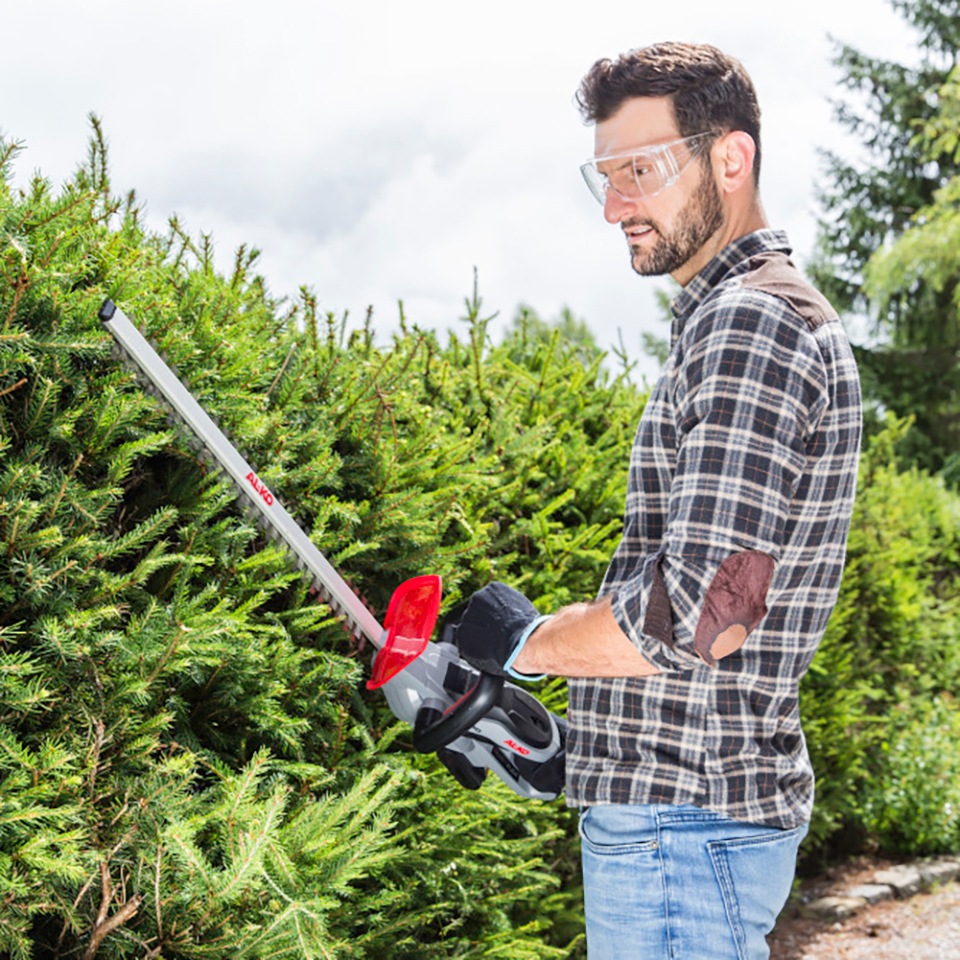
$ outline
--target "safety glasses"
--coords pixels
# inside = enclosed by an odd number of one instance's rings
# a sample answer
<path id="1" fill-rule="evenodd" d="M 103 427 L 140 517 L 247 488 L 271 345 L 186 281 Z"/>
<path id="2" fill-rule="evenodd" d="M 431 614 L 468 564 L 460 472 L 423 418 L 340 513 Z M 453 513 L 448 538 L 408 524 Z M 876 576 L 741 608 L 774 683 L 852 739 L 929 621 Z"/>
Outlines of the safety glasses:
<path id="1" fill-rule="evenodd" d="M 699 155 L 712 139 L 718 136 L 714 131 L 700 134 L 642 148 L 592 158 L 581 165 L 580 170 L 590 191 L 600 204 L 604 204 L 608 191 L 612 191 L 623 200 L 631 201 L 655 196 L 675 183 L 695 156 Z"/>

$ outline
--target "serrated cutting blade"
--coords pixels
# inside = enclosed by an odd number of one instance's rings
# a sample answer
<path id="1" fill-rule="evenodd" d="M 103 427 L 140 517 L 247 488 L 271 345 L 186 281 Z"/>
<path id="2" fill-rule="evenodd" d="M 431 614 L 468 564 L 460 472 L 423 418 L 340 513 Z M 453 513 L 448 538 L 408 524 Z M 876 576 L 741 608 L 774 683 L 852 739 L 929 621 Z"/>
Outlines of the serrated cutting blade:
<path id="1" fill-rule="evenodd" d="M 109 298 L 100 308 L 99 319 L 114 337 L 121 351 L 119 355 L 150 393 L 162 400 L 173 421 L 188 428 L 188 439 L 196 439 L 209 463 L 223 471 L 237 489 L 241 506 L 262 528 L 271 533 L 290 551 L 312 586 L 357 639 L 365 638 L 379 648 L 383 645 L 383 627 L 303 531 L 213 420 L 203 409 L 149 342 Z"/>

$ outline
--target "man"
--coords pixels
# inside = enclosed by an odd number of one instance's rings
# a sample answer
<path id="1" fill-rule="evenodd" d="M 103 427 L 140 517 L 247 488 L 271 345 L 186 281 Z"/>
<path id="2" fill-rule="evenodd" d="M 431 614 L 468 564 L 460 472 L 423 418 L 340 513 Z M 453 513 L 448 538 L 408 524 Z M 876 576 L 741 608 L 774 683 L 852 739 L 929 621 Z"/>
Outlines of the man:
<path id="1" fill-rule="evenodd" d="M 673 304 L 672 352 L 642 416 L 632 453 L 623 536 L 595 602 L 574 604 L 546 619 L 512 589 L 494 583 L 472 596 L 455 635 L 464 658 L 520 677 L 548 673 L 569 677 L 568 803 L 580 807 L 588 949 L 591 960 L 672 957 L 715 959 L 768 957 L 766 936 L 788 895 L 813 801 L 813 777 L 799 720 L 797 687 L 817 648 L 839 589 L 855 486 L 861 419 L 859 384 L 850 347 L 836 313 L 791 264 L 786 236 L 768 228 L 758 192 L 760 157 L 759 110 L 751 81 L 739 63 L 710 46 L 662 43 L 594 64 L 577 94 L 585 119 L 595 124 L 595 157 L 581 168 L 608 221 L 624 229 L 633 269 L 643 275 L 669 274 L 684 288 Z"/>

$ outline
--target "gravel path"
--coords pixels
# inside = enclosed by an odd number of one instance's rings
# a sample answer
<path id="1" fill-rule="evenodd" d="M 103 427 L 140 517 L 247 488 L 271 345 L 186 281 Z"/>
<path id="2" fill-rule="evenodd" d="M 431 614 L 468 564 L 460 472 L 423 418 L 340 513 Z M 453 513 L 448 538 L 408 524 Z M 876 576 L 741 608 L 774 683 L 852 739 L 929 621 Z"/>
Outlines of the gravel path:
<path id="1" fill-rule="evenodd" d="M 889 901 L 864 908 L 852 917 L 842 922 L 830 923 L 794 915 L 783 918 L 771 938 L 771 960 L 958 960 L 960 956 L 960 884 L 950 883 L 938 889 L 903 900 Z"/>

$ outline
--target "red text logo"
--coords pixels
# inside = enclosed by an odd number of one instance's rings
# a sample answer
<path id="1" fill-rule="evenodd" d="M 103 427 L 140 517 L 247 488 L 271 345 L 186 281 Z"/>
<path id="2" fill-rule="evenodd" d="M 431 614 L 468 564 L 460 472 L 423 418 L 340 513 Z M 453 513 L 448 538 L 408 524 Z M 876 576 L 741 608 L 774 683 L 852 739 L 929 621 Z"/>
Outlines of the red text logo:
<path id="1" fill-rule="evenodd" d="M 520 745 L 510 738 L 504 741 L 505 745 L 519 754 L 525 756 L 530 754 L 530 750 Z"/>
<path id="2" fill-rule="evenodd" d="M 274 502 L 274 498 L 272 494 L 269 490 L 252 471 L 247 474 L 245 479 L 260 496 L 268 506 L 272 506 Z"/>

